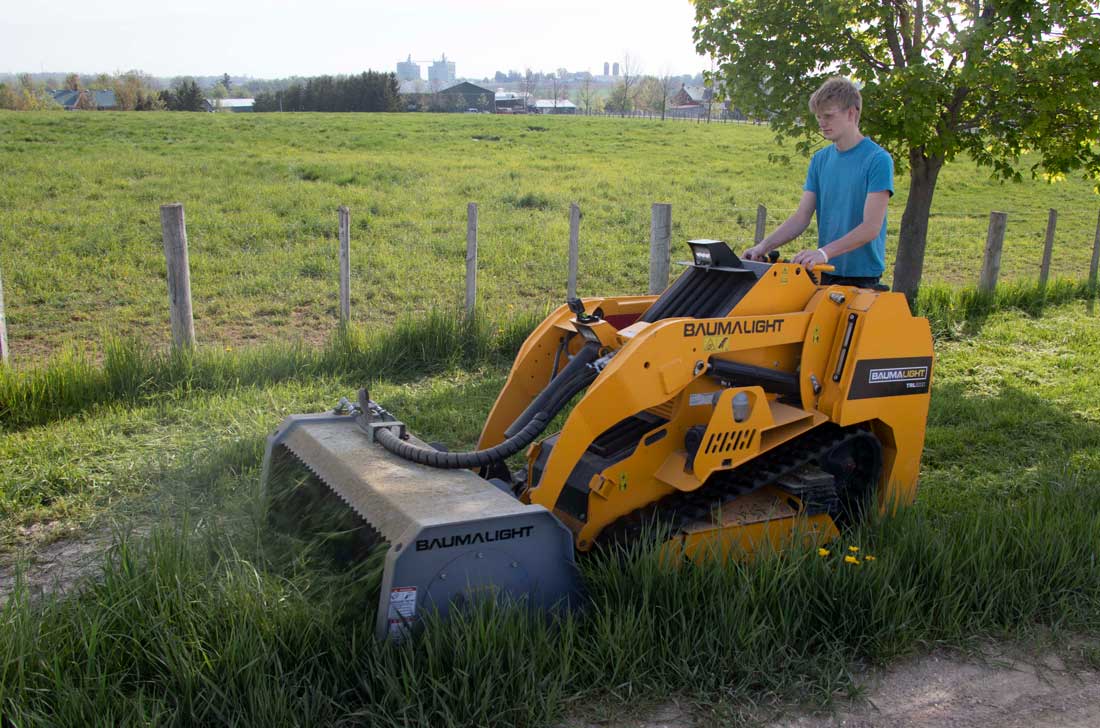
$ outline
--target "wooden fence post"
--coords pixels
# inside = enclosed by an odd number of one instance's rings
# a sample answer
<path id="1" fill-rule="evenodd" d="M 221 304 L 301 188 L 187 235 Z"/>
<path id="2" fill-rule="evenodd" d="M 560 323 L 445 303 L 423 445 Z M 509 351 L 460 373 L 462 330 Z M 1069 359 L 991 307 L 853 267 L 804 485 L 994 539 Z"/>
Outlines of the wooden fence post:
<path id="1" fill-rule="evenodd" d="M 570 230 L 568 260 L 567 299 L 571 299 L 576 297 L 579 250 L 579 225 L 581 216 L 579 206 L 575 203 L 570 204 Z"/>
<path id="2" fill-rule="evenodd" d="M 1055 234 L 1057 218 L 1057 211 L 1054 209 L 1049 209 L 1048 220 L 1043 256 L 1041 266 L 1039 284 L 1039 288 L 1045 288 L 1048 280 Z"/>
<path id="3" fill-rule="evenodd" d="M 174 347 L 192 347 L 195 340 L 190 285 L 188 247 L 183 206 L 180 202 L 161 206 L 160 210 L 164 249 L 166 258 L 171 327 Z"/>
<path id="4" fill-rule="evenodd" d="M 986 293 L 991 293 L 995 290 L 998 279 L 1007 220 L 1007 214 L 1003 212 L 991 212 L 989 221 L 982 268 L 979 283 L 979 291 Z"/>
<path id="5" fill-rule="evenodd" d="M 4 304 L 2 276 L 0 276 L 0 365 L 6 365 L 9 360 L 9 353 L 7 339 L 5 308 Z"/>
<path id="6" fill-rule="evenodd" d="M 653 203 L 651 211 L 650 270 L 648 294 L 657 294 L 663 291 L 667 287 L 670 268 L 671 210 L 671 204 L 663 203 Z"/>
<path id="7" fill-rule="evenodd" d="M 1095 291 L 1098 281 L 1098 267 L 1100 267 L 1100 215 L 1098 215 L 1097 227 L 1095 235 L 1091 261 L 1090 265 L 1089 280 L 1090 287 Z M 2 300 L 0 300 L 0 323 L 2 323 Z M 0 327 L 0 332 L 2 332 L 2 327 Z"/>
<path id="8" fill-rule="evenodd" d="M 340 251 L 339 249 L 340 308 L 339 313 L 341 327 L 350 324 L 350 211 L 346 205 L 338 208 Z"/>
<path id="9" fill-rule="evenodd" d="M 766 206 L 758 203 L 754 236 L 754 244 L 759 244 L 765 236 L 766 230 L 767 214 L 767 210 Z"/>
<path id="10" fill-rule="evenodd" d="M 478 218 L 478 203 L 470 202 L 467 209 L 467 238 L 466 261 L 466 289 L 465 308 L 467 316 L 472 316 L 475 310 L 476 300 L 477 254 Z"/>

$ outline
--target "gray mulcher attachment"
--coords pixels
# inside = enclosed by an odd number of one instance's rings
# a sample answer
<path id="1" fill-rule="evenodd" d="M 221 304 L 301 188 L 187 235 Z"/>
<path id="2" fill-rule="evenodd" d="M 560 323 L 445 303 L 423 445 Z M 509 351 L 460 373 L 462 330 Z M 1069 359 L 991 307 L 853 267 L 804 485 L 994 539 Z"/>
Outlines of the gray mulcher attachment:
<path id="1" fill-rule="evenodd" d="M 371 426 L 380 423 L 354 408 L 351 414 L 292 415 L 268 439 L 263 469 L 265 493 L 274 472 L 295 460 L 300 461 L 367 522 L 390 546 L 386 555 L 376 629 L 379 639 L 399 639 L 418 629 L 426 609 L 436 610 L 442 617 L 471 600 L 488 596 L 545 610 L 578 605 L 582 588 L 575 564 L 571 534 L 549 511 L 538 505 L 526 505 L 469 470 L 441 470 L 406 461 L 375 443 Z M 382 423 L 398 435 L 404 434 L 404 425 L 393 421 Z M 409 437 L 411 443 L 424 446 L 418 439 Z"/>

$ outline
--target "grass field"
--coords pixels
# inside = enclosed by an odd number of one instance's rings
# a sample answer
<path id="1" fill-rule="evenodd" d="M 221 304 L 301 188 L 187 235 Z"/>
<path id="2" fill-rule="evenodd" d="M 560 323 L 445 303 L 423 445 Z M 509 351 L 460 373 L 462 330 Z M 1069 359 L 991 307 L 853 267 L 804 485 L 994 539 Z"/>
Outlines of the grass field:
<path id="1" fill-rule="evenodd" d="M 640 292 L 646 287 L 650 203 L 672 202 L 674 242 L 694 237 L 722 237 L 741 250 L 751 239 L 757 203 L 767 204 L 773 227 L 797 202 L 806 164 L 797 155 L 789 166 L 768 163 L 768 154 L 783 152 L 765 127 L 599 118 L 558 118 L 473 115 L 323 115 L 77 114 L 0 112 L 0 257 L 11 346 L 16 364 L 40 362 L 70 343 L 98 346 L 105 332 L 166 343 L 168 321 L 158 206 L 176 200 L 186 205 L 197 334 L 201 342 L 237 347 L 248 342 L 294 339 L 323 343 L 336 326 L 338 204 L 351 206 L 353 227 L 353 315 L 358 321 L 387 325 L 400 313 L 455 308 L 463 299 L 466 202 L 480 203 L 479 305 L 494 320 L 511 310 L 541 311 L 564 296 L 569 202 L 583 207 L 580 294 Z M 931 219 L 925 281 L 961 285 L 975 282 L 991 208 L 1010 213 L 1002 273 L 1006 279 L 1034 278 L 1037 271 L 1049 206 L 1061 211 L 1053 273 L 1078 278 L 1086 273 L 1096 221 L 1097 198 L 1088 182 L 1000 184 L 966 161 L 957 161 L 942 172 Z M 889 245 L 894 245 L 908 184 L 901 174 L 889 215 Z"/>
<path id="2" fill-rule="evenodd" d="M 3 541 L 11 545 L 30 524 L 80 525 L 96 530 L 114 518 L 153 527 L 150 540 L 131 537 L 108 557 L 106 578 L 79 598 L 30 605 L 19 596 L 0 610 L 0 711 L 18 725 L 84 724 L 108 717 L 113 724 L 325 724 L 342 721 L 372 725 L 548 725 L 581 702 L 635 703 L 676 694 L 707 703 L 716 722 L 731 717 L 738 701 L 772 694 L 817 705 L 851 689 L 852 661 L 883 661 L 932 645 L 970 645 L 988 636 L 1025 636 L 1040 628 L 1059 634 L 1100 629 L 1100 586 L 1093 566 L 1100 541 L 1100 324 L 1094 302 L 1072 302 L 1034 318 L 1017 311 L 991 314 L 974 335 L 940 343 L 919 503 L 900 518 L 870 527 L 845 539 L 876 559 L 854 568 L 807 551 L 738 566 L 666 572 L 644 553 L 625 566 L 585 561 L 595 607 L 577 619 L 551 628 L 518 615 L 486 612 L 441 628 L 405 650 L 373 645 L 366 584 L 360 573 L 330 570 L 264 527 L 256 487 L 263 436 L 287 413 L 321 409 L 361 382 L 352 356 L 326 376 L 310 374 L 254 385 L 234 384 L 231 376 L 196 389 L 187 382 L 0 435 Z M 412 380 L 395 371 L 372 390 L 425 437 L 470 446 L 507 370 L 503 353 L 513 344 L 482 331 L 483 344 L 456 355 L 443 321 L 412 356 L 440 367 L 435 374 Z M 233 371 L 235 351 L 205 365 Z"/>
<path id="3" fill-rule="evenodd" d="M 745 244 L 760 201 L 775 215 L 796 201 L 804 165 L 771 166 L 772 139 L 762 127 L 620 120 L 411 115 L 0 114 L 0 260 L 16 367 L 0 370 L 0 563 L 27 542 L 137 528 L 103 558 L 104 574 L 75 597 L 34 602 L 21 590 L 0 609 L 0 725 L 552 725 L 580 704 L 635 705 L 676 695 L 704 703 L 713 722 L 731 721 L 740 701 L 772 696 L 819 705 L 855 689 L 850 668 L 927 648 L 1050 631 L 1056 636 L 1100 630 L 1100 497 L 1100 324 L 1094 290 L 1062 283 L 1040 292 L 1025 283 L 1037 268 L 1048 206 L 1062 211 L 1054 273 L 1080 278 L 1090 255 L 1097 199 L 1087 183 L 999 185 L 960 161 L 944 171 L 932 221 L 927 279 L 960 286 L 976 278 L 989 208 L 1010 212 L 1004 271 L 1018 282 L 991 299 L 929 287 L 918 304 L 937 334 L 937 363 L 918 503 L 899 517 L 850 533 L 828 558 L 801 551 L 745 563 L 670 572 L 644 551 L 623 564 L 584 560 L 593 608 L 556 625 L 490 609 L 453 622 L 404 648 L 381 647 L 371 639 L 371 580 L 360 570 L 340 570 L 265 524 L 257 477 L 265 437 L 286 414 L 324 410 L 363 384 L 425 439 L 472 446 L 521 340 L 564 288 L 568 203 L 583 206 L 581 294 L 644 290 L 650 202 L 672 202 L 675 239 L 719 237 Z M 173 200 L 187 204 L 199 350 L 169 354 L 158 205 Z M 339 203 L 353 208 L 355 326 L 336 334 L 336 213 Z M 481 203 L 481 315 L 470 321 L 454 314 L 461 302 L 466 201 Z M 876 559 L 851 568 L 837 556 L 850 543 Z M 889 224 L 896 231 L 906 189 L 901 177 Z"/>

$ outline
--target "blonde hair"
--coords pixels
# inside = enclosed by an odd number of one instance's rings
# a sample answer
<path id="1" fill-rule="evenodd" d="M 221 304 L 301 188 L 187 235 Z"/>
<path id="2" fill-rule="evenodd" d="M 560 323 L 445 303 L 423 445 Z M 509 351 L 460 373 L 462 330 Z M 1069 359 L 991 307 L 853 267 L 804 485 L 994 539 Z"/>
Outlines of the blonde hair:
<path id="1" fill-rule="evenodd" d="M 850 79 L 839 76 L 835 76 L 826 80 L 811 96 L 809 100 L 809 107 L 812 113 L 816 113 L 825 107 L 835 103 L 843 110 L 855 107 L 857 112 L 861 110 L 862 102 L 860 91 Z"/>

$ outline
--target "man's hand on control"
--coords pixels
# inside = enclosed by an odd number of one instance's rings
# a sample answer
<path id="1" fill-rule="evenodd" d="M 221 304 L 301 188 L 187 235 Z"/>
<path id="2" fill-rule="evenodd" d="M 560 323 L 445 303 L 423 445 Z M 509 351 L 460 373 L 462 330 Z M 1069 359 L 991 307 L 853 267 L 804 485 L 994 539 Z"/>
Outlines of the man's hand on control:
<path id="1" fill-rule="evenodd" d="M 824 250 L 820 249 L 808 249 L 800 252 L 791 260 L 792 263 L 804 266 L 808 270 L 813 270 L 813 266 L 828 263 L 828 257 Z"/>
<path id="2" fill-rule="evenodd" d="M 742 258 L 753 261 L 765 261 L 769 251 L 767 249 L 763 244 L 758 244 L 744 251 Z"/>

